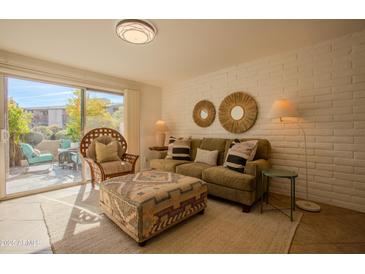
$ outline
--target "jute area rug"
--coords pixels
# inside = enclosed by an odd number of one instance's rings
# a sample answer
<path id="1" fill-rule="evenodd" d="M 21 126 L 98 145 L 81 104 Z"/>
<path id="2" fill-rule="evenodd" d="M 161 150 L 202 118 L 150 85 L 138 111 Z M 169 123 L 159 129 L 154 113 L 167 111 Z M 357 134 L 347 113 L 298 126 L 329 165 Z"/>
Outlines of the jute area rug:
<path id="1" fill-rule="evenodd" d="M 243 213 L 239 205 L 210 198 L 204 215 L 196 215 L 175 226 L 148 241 L 146 247 L 141 247 L 103 214 L 98 205 L 99 194 L 97 189 L 92 191 L 85 193 L 81 191 L 78 194 L 60 199 L 48 199 L 41 206 L 48 231 L 53 252 L 58 253 L 120 253 L 124 254 L 131 253 L 223 253 L 288 253 L 294 234 L 302 216 L 300 212 L 296 212 L 295 222 L 290 222 L 289 218 L 277 211 L 268 211 L 261 214 L 257 205 L 249 214 Z"/>

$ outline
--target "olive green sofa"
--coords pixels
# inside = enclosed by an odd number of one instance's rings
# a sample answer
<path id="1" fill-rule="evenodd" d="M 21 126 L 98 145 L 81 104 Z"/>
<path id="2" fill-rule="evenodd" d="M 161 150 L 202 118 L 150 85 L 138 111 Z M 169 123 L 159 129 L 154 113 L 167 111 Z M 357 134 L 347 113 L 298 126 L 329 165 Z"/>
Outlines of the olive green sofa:
<path id="1" fill-rule="evenodd" d="M 150 167 L 153 169 L 167 171 L 198 178 L 203 180 L 207 183 L 209 195 L 215 196 L 237 202 L 241 204 L 244 212 L 249 212 L 251 207 L 258 198 L 257 184 L 261 179 L 261 170 L 266 169 L 271 167 L 269 160 L 271 152 L 271 146 L 268 140 L 264 139 L 259 139 L 251 138 L 241 139 L 239 141 L 258 140 L 258 145 L 256 154 L 254 160 L 247 163 L 245 173 L 240 173 L 223 167 L 224 160 L 228 151 L 230 145 L 233 139 L 215 138 L 204 138 L 202 139 L 192 139 L 191 148 L 191 161 L 187 161 L 168 159 L 154 159 L 150 161 Z M 217 166 L 211 166 L 207 164 L 194 162 L 197 150 L 197 148 L 208 150 L 219 150 Z"/>

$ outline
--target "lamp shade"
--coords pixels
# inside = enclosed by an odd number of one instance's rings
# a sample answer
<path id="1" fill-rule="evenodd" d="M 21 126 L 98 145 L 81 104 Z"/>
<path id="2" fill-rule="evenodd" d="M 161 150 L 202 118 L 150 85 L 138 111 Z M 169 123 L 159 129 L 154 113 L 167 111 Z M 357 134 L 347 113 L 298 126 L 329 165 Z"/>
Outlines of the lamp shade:
<path id="1" fill-rule="evenodd" d="M 168 131 L 168 127 L 166 126 L 166 122 L 162 120 L 158 120 L 155 124 L 155 130 L 158 132 L 164 132 Z"/>
<path id="2" fill-rule="evenodd" d="M 272 106 L 269 116 L 272 119 L 278 118 L 295 117 L 299 117 L 299 115 L 295 106 L 292 102 L 286 99 L 282 99 L 280 100 L 276 100 Z"/>

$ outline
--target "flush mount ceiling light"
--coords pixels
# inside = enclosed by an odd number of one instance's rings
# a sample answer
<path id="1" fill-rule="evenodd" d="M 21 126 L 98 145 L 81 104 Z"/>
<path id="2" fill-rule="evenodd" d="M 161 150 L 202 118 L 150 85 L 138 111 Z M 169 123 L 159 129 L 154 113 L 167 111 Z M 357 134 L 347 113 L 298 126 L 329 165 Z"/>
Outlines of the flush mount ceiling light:
<path id="1" fill-rule="evenodd" d="M 118 36 L 123 40 L 130 43 L 137 44 L 146 44 L 150 42 L 155 38 L 156 32 L 156 28 L 152 24 L 148 22 L 143 20 L 133 19 L 127 19 L 119 22 L 116 27 L 116 31 Z"/>

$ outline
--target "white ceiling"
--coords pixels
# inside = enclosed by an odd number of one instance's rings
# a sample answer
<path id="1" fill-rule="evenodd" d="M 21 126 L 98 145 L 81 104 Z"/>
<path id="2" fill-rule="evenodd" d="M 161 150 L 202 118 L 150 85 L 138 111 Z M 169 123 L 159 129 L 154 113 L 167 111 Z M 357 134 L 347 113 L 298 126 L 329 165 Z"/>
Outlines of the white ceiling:
<path id="1" fill-rule="evenodd" d="M 80 68 L 160 86 L 164 86 L 169 84 L 223 68 L 262 57 L 308 46 L 313 44 L 349 33 L 365 29 L 365 20 L 150 20 L 158 29 L 157 37 L 152 43 L 145 45 L 134 45 L 123 42 L 115 35 L 115 26 L 118 20 L 0 20 L 0 49 Z"/>

